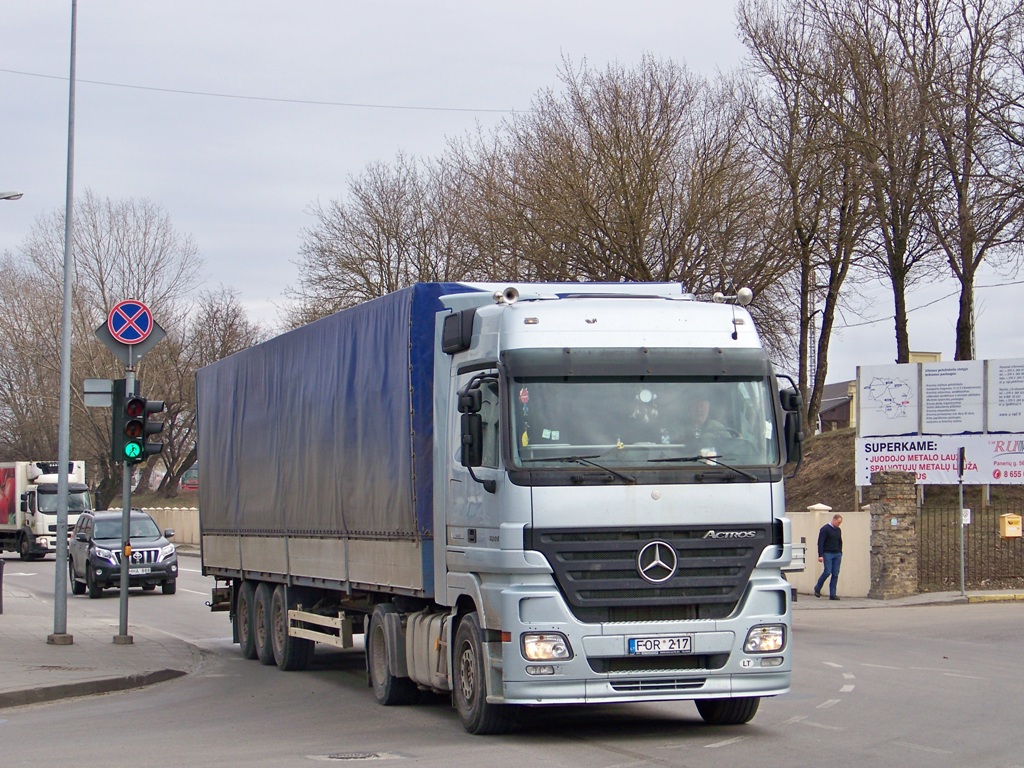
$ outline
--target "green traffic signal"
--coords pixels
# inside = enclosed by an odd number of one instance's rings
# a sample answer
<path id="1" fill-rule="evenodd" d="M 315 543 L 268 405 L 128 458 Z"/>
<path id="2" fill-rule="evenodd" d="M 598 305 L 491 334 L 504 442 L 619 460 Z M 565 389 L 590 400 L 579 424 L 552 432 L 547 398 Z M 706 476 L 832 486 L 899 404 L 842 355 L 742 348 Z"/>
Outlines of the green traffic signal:
<path id="1" fill-rule="evenodd" d="M 125 397 L 124 406 L 123 434 L 124 438 L 123 450 L 124 460 L 132 463 L 136 463 L 143 460 L 145 455 L 145 439 L 146 427 L 145 423 L 146 409 L 146 398 L 134 395 L 130 395 Z"/>

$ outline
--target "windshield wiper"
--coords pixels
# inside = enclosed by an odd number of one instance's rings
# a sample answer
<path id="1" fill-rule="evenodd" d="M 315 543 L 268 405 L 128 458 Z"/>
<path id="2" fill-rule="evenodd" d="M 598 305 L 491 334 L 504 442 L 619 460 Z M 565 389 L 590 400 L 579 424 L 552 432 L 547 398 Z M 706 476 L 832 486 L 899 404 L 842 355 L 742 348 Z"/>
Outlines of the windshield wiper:
<path id="1" fill-rule="evenodd" d="M 727 469 L 753 482 L 757 482 L 758 478 L 754 475 L 741 469 L 721 461 L 718 455 L 697 455 L 695 456 L 687 456 L 649 459 L 649 463 L 672 462 L 688 462 L 705 461 Z"/>
<path id="2" fill-rule="evenodd" d="M 593 461 L 596 458 L 600 458 L 600 455 L 591 455 L 587 456 L 579 455 L 574 456 L 570 456 L 546 458 L 538 458 L 524 459 L 523 463 L 545 462 L 560 463 L 574 463 L 586 466 L 590 466 L 609 473 L 628 483 L 636 483 L 636 478 L 625 474 L 616 470 Z"/>

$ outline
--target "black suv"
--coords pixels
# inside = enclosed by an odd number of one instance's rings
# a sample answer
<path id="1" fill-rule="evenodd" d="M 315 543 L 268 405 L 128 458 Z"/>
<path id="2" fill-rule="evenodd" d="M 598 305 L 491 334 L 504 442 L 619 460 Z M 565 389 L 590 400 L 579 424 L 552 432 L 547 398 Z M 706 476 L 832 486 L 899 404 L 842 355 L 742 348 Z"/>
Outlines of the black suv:
<path id="1" fill-rule="evenodd" d="M 72 593 L 78 596 L 88 591 L 90 598 L 100 597 L 104 588 L 121 586 L 121 547 L 122 511 L 109 512 L 85 512 L 80 515 L 74 528 L 69 545 L 69 575 Z M 175 594 L 178 569 L 175 547 L 167 540 L 175 535 L 171 529 L 161 532 L 153 518 L 140 510 L 132 509 L 130 515 L 129 586 L 140 586 L 146 591 L 154 590 L 160 584 L 163 594 Z"/>

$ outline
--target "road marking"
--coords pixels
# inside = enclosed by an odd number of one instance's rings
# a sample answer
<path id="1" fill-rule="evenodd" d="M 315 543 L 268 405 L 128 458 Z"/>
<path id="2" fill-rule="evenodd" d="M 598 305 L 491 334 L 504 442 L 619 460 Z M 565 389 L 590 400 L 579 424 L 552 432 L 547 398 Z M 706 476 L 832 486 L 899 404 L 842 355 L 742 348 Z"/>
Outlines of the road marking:
<path id="1" fill-rule="evenodd" d="M 746 740 L 751 737 L 743 736 L 737 737 L 714 743 L 704 745 L 705 748 L 714 749 L 734 744 Z"/>
<path id="2" fill-rule="evenodd" d="M 945 676 L 957 678 L 979 680 L 987 680 L 988 678 L 973 675 L 963 674 L 957 673 L 947 672 L 942 674 Z"/>
<path id="3" fill-rule="evenodd" d="M 853 680 L 851 679 L 856 679 L 856 678 L 855 674 L 847 672 L 844 672 L 843 675 L 844 679 Z"/>
<path id="4" fill-rule="evenodd" d="M 786 725 L 797 724 L 808 718 L 805 716 L 795 716 L 779 724 L 781 725 Z"/>
<path id="5" fill-rule="evenodd" d="M 830 699 L 820 704 L 815 708 L 820 709 L 825 709 L 833 707 L 837 704 L 841 703 L 841 699 Z"/>
<path id="6" fill-rule="evenodd" d="M 829 666 L 834 668 L 838 668 L 842 669 L 843 665 L 837 663 L 829 662 L 822 662 L 827 666 Z"/>
<path id="7" fill-rule="evenodd" d="M 845 685 L 840 688 L 840 693 L 850 693 L 855 689 L 856 685 Z"/>
<path id="8" fill-rule="evenodd" d="M 894 670 L 899 671 L 903 669 L 902 667 L 873 664 L 864 663 L 862 666 L 875 669 Z"/>
<path id="9" fill-rule="evenodd" d="M 943 749 L 935 748 L 908 742 L 893 741 L 893 745 L 902 746 L 908 748 L 933 754 L 950 755 L 955 753 L 951 751 Z"/>
<path id="10" fill-rule="evenodd" d="M 827 730 L 839 731 L 846 730 L 842 727 L 829 725 L 808 720 L 804 720 L 801 724 L 809 726 Z"/>
<path id="11" fill-rule="evenodd" d="M 183 568 L 179 567 L 179 571 L 184 572 L 199 574 L 203 573 L 200 569 L 197 569 Z"/>
<path id="12" fill-rule="evenodd" d="M 179 588 L 178 592 L 179 591 L 197 595 L 202 596 L 207 596 L 208 592 L 201 592 L 187 589 L 183 588 Z"/>

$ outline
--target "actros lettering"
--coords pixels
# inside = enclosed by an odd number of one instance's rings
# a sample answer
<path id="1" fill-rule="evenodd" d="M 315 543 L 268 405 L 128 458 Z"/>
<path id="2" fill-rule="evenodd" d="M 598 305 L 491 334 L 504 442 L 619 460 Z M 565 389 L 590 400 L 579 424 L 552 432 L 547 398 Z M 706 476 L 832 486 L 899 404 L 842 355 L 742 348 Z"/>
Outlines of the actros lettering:
<path id="1" fill-rule="evenodd" d="M 758 532 L 754 531 L 717 531 L 713 529 L 707 532 L 703 538 L 705 539 L 709 539 L 751 538 L 755 538 Z"/>

